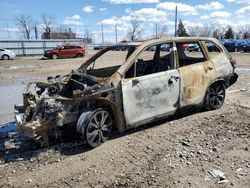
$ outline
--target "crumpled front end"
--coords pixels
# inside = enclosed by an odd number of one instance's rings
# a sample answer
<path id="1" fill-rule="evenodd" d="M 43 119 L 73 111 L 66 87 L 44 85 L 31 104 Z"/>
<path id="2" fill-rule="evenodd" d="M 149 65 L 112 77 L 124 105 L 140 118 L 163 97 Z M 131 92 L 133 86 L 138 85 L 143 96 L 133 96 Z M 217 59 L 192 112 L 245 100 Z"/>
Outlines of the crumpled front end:
<path id="1" fill-rule="evenodd" d="M 56 99 L 49 96 L 47 97 L 35 94 L 33 94 L 29 91 L 25 90 L 23 94 L 23 105 L 15 105 L 15 117 L 17 128 L 21 136 L 27 136 L 33 138 L 39 142 L 43 146 L 48 145 L 48 140 L 49 132 L 55 128 L 54 132 L 59 127 L 63 126 L 65 122 L 66 112 L 67 111 L 66 106 L 62 104 L 62 102 Z M 29 87 L 32 85 L 30 84 L 27 86 Z"/>
<path id="2" fill-rule="evenodd" d="M 23 105 L 15 105 L 15 116 L 16 122 L 20 135 L 31 137 L 38 141 L 40 145 L 45 146 L 49 144 L 49 137 L 52 136 L 59 138 L 61 134 L 61 131 L 65 130 L 74 129 L 77 121 L 81 113 L 85 110 L 89 108 L 89 104 L 91 100 L 99 95 L 102 95 L 102 92 L 108 90 L 108 86 L 90 76 L 85 73 L 77 72 L 73 72 L 63 81 L 60 76 L 52 77 L 48 77 L 48 83 L 40 82 L 29 83 L 23 91 Z"/>

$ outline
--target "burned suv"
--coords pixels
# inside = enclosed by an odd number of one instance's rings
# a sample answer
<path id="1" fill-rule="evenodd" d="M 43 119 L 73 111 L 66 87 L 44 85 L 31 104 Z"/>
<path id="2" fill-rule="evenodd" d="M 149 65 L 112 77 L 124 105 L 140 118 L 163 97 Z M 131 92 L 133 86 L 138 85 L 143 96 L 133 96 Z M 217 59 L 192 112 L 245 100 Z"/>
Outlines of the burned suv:
<path id="1" fill-rule="evenodd" d="M 223 104 L 225 97 L 225 90 L 236 81 L 238 76 L 235 72 L 235 62 L 227 51 L 218 40 L 211 38 L 171 38 L 167 39 L 160 39 L 147 41 L 138 45 L 129 45 L 129 49 L 125 51 L 115 51 L 116 46 L 111 46 L 99 51 L 87 60 L 76 70 L 64 76 L 48 77 L 47 83 L 39 82 L 29 83 L 23 93 L 23 105 L 15 105 L 15 114 L 17 126 L 21 135 L 32 137 L 42 145 L 48 145 L 50 138 L 59 137 L 62 131 L 74 130 L 76 134 L 80 134 L 91 147 L 97 147 L 108 139 L 112 130 L 116 129 L 120 132 L 143 125 L 161 118 L 175 114 L 177 110 L 194 105 L 202 106 L 207 109 L 212 110 L 220 108 Z M 184 44 L 190 44 L 199 46 L 200 50 L 197 52 L 190 52 L 184 49 Z M 211 52 L 207 49 L 207 45 L 213 45 L 218 50 Z M 168 46 L 170 50 L 162 50 L 164 46 Z"/>

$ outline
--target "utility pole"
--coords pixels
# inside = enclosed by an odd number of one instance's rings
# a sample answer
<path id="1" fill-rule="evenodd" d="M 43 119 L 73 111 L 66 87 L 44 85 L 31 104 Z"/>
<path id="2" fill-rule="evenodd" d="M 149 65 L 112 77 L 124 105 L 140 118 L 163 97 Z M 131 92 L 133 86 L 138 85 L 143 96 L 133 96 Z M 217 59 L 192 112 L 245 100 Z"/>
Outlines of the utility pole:
<path id="1" fill-rule="evenodd" d="M 37 27 L 35 27 L 35 38 L 38 39 L 38 34 Z"/>
<path id="2" fill-rule="evenodd" d="M 156 22 L 155 27 L 155 37 L 157 40 L 158 36 L 158 24 Z"/>
<path id="3" fill-rule="evenodd" d="M 104 39 L 103 28 L 103 24 L 101 24 L 101 28 L 102 36 L 102 44 L 104 44 Z"/>
<path id="4" fill-rule="evenodd" d="M 115 24 L 115 39 L 117 45 L 117 26 Z"/>
<path id="5" fill-rule="evenodd" d="M 177 37 L 177 7 L 176 5 L 175 14 L 175 37 Z"/>

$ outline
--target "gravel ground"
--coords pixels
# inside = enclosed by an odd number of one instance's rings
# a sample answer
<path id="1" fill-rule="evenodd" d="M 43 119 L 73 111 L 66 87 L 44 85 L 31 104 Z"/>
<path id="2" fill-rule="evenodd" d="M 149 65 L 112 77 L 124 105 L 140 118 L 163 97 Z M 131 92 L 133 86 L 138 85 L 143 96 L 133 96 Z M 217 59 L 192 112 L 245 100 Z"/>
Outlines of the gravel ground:
<path id="1" fill-rule="evenodd" d="M 199 112 L 195 111 L 186 113 L 144 126 L 138 129 L 128 131 L 124 134 L 114 133 L 112 138 L 100 147 L 90 150 L 85 144 L 78 140 L 74 140 L 42 149 L 33 149 L 30 140 L 22 140 L 15 131 L 15 125 L 13 124 L 12 103 L 20 100 L 19 87 L 31 80 L 41 80 L 50 75 L 65 74 L 70 70 L 78 67 L 85 58 L 55 60 L 41 60 L 37 57 L 21 58 L 6 62 L 0 61 L 0 78 L 1 97 L 0 122 L 1 126 L 8 126 L 6 130 L 0 127 L 0 187 L 158 187 L 246 187 L 250 187 L 250 100 L 250 54 L 234 53 L 234 57 L 238 61 L 239 81 L 227 91 L 225 103 L 221 109 L 214 111 Z"/>

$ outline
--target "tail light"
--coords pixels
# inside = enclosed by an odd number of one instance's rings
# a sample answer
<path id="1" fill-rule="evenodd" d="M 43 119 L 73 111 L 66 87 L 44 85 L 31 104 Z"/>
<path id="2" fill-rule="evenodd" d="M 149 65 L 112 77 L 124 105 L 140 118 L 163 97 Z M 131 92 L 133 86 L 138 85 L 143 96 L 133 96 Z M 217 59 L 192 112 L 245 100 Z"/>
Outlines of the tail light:
<path id="1" fill-rule="evenodd" d="M 234 68 L 236 68 L 236 65 L 237 63 L 235 59 L 231 59 L 231 63 Z"/>

